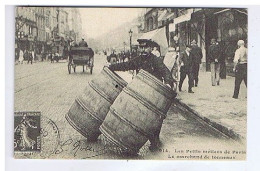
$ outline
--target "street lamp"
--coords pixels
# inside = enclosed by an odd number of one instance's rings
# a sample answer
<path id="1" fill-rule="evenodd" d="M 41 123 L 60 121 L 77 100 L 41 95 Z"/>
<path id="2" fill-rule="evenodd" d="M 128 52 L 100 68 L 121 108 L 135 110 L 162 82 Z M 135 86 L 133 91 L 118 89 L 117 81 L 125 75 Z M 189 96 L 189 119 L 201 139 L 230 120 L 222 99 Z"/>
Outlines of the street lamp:
<path id="1" fill-rule="evenodd" d="M 130 29 L 129 33 L 130 39 L 130 57 L 132 53 L 132 33 L 133 33 L 131 29 Z"/>
<path id="2" fill-rule="evenodd" d="M 123 42 L 124 48 L 124 53 L 125 51 L 126 42 Z"/>

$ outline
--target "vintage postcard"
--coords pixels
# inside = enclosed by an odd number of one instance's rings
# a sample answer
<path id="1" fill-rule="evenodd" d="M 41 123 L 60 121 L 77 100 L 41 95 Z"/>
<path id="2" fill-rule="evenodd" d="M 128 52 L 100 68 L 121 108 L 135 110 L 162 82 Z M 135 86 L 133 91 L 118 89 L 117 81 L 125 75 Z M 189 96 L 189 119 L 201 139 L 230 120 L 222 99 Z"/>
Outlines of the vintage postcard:
<path id="1" fill-rule="evenodd" d="M 19 159 L 95 159 L 170 160 L 214 160 L 229 161 L 246 160 L 247 154 L 247 84 L 248 32 L 248 8 L 234 8 L 148 7 L 80 7 L 58 6 L 16 6 L 13 20 L 15 29 L 14 64 L 14 128 L 13 132 L 14 142 L 14 158 Z"/>

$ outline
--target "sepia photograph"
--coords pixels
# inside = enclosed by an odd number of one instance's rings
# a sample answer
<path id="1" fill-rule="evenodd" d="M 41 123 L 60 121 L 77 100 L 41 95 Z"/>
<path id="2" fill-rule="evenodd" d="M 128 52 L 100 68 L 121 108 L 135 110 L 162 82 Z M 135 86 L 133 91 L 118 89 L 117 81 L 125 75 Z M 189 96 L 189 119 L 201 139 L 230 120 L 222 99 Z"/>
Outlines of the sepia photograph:
<path id="1" fill-rule="evenodd" d="M 247 110 L 248 8 L 176 7 L 123 7 L 53 6 L 14 6 L 14 18 L 10 18 L 15 30 L 13 51 L 14 79 L 14 113 L 12 113 L 14 125 L 13 130 L 13 158 L 18 159 L 87 159 L 92 160 L 101 159 L 124 160 L 192 160 L 245 161 L 247 157 Z"/>

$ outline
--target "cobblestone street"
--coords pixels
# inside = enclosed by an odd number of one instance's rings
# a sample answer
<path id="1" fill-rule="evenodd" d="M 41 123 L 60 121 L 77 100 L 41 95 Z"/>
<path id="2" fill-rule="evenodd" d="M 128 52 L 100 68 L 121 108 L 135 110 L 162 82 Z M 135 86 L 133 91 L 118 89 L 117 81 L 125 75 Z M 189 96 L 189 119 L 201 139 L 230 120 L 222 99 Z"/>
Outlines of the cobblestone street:
<path id="1" fill-rule="evenodd" d="M 106 141 L 102 135 L 99 137 L 99 141 L 95 143 L 90 143 L 80 134 L 72 128 L 66 120 L 65 116 L 76 97 L 82 93 L 88 81 L 97 76 L 105 64 L 106 56 L 95 55 L 95 62 L 92 76 L 87 69 L 84 73 L 81 66 L 77 67 L 76 73 L 68 74 L 66 61 L 57 63 L 43 62 L 32 63 L 33 65 L 27 64 L 19 65 L 15 65 L 15 102 L 14 111 L 40 111 L 42 116 L 51 120 L 55 123 L 59 131 L 57 137 L 53 136 L 49 137 L 48 141 L 42 141 L 42 151 L 49 152 L 47 157 L 40 154 L 16 154 L 16 156 L 27 158 L 71 158 L 80 159 L 84 158 L 103 159 L 125 159 L 127 158 L 117 153 L 111 152 L 111 150 L 104 150 L 104 145 L 106 145 Z M 245 151 L 244 146 L 234 141 L 227 138 L 222 134 L 211 128 L 198 122 L 191 117 L 185 116 L 172 105 L 164 122 L 160 136 L 162 143 L 162 147 L 157 152 L 151 152 L 148 148 L 151 143 L 148 142 L 142 147 L 138 156 L 134 157 L 135 159 L 178 159 L 175 157 L 180 150 L 207 150 L 205 151 L 230 150 Z M 245 155 L 237 155 L 231 152 L 230 156 L 234 156 L 238 159 L 244 159 Z M 201 154 L 194 152 L 187 152 L 187 156 Z M 216 155 L 211 151 L 210 155 Z M 132 159 L 133 157 L 128 157 Z"/>

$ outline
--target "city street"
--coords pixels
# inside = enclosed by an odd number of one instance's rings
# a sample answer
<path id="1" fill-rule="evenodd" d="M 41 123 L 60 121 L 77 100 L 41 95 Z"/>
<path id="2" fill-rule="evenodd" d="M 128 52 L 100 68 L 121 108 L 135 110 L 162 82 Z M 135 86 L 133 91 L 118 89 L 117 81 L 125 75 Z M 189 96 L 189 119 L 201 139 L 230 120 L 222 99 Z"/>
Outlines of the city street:
<path id="1" fill-rule="evenodd" d="M 82 71 L 82 66 L 77 67 L 76 73 L 68 74 L 67 65 L 67 61 L 62 61 L 58 63 L 51 63 L 47 61 L 30 64 L 15 65 L 15 82 L 14 99 L 15 97 L 14 108 L 15 111 L 40 111 L 43 118 L 47 118 L 54 122 L 58 129 L 58 137 L 50 136 L 48 140 L 52 142 L 42 141 L 42 150 L 46 155 L 44 156 L 38 153 L 32 154 L 15 154 L 16 157 L 29 158 L 55 158 L 82 159 L 86 158 L 99 159 L 178 159 L 199 159 L 191 156 L 197 156 L 202 154 L 195 150 L 205 150 L 212 160 L 214 157 L 220 157 L 215 159 L 219 159 L 225 150 L 230 150 L 230 157 L 236 157 L 233 159 L 245 159 L 245 152 L 244 145 L 234 141 L 226 137 L 220 133 L 206 125 L 202 124 L 188 115 L 184 115 L 172 105 L 168 113 L 167 117 L 164 121 L 160 136 L 162 144 L 162 148 L 152 153 L 149 149 L 150 142 L 148 142 L 142 147 L 138 156 L 130 157 L 126 157 L 109 149 L 105 148 L 107 142 L 101 134 L 97 143 L 87 142 L 83 136 L 72 128 L 66 120 L 65 115 L 77 96 L 80 95 L 87 84 L 87 82 L 99 74 L 106 62 L 106 57 L 102 55 L 95 55 L 95 60 L 93 74 L 92 76 L 88 70 Z M 186 154 L 187 158 L 178 158 L 178 153 Z M 216 153 L 219 149 L 222 153 Z M 241 155 L 237 155 L 239 151 Z M 229 154 L 224 155 L 229 157 Z"/>

